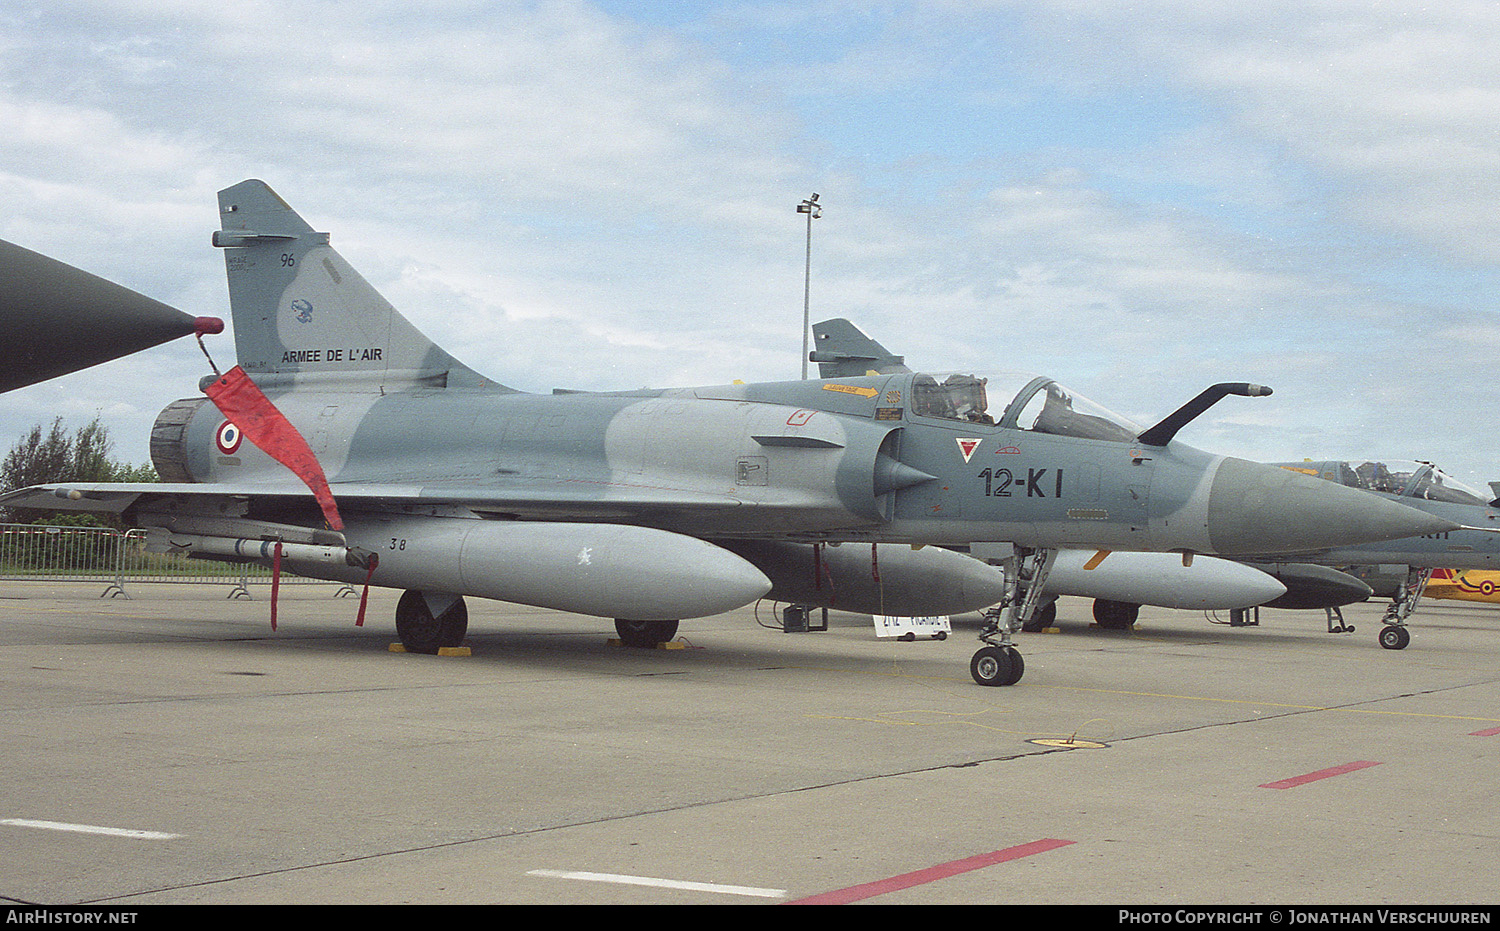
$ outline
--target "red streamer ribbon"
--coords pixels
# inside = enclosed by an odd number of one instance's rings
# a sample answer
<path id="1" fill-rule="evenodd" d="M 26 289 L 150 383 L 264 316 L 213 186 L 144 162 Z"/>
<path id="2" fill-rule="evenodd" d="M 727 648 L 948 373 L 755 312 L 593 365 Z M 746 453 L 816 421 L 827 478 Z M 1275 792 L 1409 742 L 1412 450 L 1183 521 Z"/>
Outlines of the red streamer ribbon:
<path id="1" fill-rule="evenodd" d="M 207 387 L 205 392 L 227 419 L 237 427 L 253 444 L 290 469 L 308 486 L 317 500 L 330 527 L 335 530 L 343 530 L 343 524 L 324 473 L 314 453 L 303 437 L 239 366 L 235 366 Z"/>
<path id="2" fill-rule="evenodd" d="M 370 583 L 378 563 L 378 556 L 372 553 L 369 557 L 367 575 L 361 597 L 356 623 L 356 627 L 362 627 L 364 623 L 365 613 Z"/>

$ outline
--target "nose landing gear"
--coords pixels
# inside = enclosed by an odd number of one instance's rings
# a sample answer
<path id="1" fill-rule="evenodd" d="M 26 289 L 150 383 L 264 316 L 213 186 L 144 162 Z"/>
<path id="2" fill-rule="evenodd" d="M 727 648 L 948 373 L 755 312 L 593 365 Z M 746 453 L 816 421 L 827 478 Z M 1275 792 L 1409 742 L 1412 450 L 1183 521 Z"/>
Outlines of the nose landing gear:
<path id="1" fill-rule="evenodd" d="M 1043 586 L 1055 560 L 1057 550 L 1033 550 L 1016 547 L 1014 555 L 1002 561 L 1006 577 L 1006 598 L 1000 605 L 985 612 L 986 622 L 978 637 L 985 645 L 972 656 L 970 666 L 971 675 L 976 683 L 985 686 L 1009 686 L 1019 681 L 1024 673 L 1024 660 L 1013 644 L 1014 633 L 1024 628 L 1037 611 Z"/>
<path id="2" fill-rule="evenodd" d="M 1404 583 L 1398 590 L 1382 621 L 1384 625 L 1378 635 L 1378 642 L 1386 650 L 1403 650 L 1410 642 L 1410 634 L 1405 622 L 1415 610 L 1423 595 L 1433 573 L 1432 568 L 1409 567 Z"/>

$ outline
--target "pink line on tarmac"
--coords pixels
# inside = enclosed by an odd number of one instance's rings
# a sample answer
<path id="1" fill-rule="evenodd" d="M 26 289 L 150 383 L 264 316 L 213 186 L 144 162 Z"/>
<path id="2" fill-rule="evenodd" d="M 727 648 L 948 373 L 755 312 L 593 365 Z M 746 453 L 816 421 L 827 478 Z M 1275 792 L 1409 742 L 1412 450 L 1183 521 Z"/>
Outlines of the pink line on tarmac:
<path id="1" fill-rule="evenodd" d="M 1473 732 L 1469 736 L 1476 736 L 1487 737 L 1500 735 L 1500 727 L 1496 727 Z"/>
<path id="2" fill-rule="evenodd" d="M 1281 789 L 1292 788 L 1316 781 L 1379 765 L 1379 762 L 1365 761 L 1357 761 L 1311 773 L 1261 785 L 1261 788 Z"/>
<path id="3" fill-rule="evenodd" d="M 1075 843 L 1069 840 L 1043 839 L 1030 843 L 954 861 L 886 879 L 833 891 L 794 901 L 785 904 L 848 904 L 899 890 L 905 889 L 1005 862 L 1057 849 Z"/>

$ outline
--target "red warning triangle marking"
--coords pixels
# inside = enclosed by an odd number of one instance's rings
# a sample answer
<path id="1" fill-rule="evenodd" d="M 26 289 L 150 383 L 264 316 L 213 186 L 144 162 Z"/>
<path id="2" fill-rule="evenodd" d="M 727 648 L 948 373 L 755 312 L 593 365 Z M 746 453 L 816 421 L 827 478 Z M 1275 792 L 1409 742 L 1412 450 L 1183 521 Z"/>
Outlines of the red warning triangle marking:
<path id="1" fill-rule="evenodd" d="M 970 460 L 975 451 L 983 440 L 976 438 L 955 438 L 966 463 Z"/>

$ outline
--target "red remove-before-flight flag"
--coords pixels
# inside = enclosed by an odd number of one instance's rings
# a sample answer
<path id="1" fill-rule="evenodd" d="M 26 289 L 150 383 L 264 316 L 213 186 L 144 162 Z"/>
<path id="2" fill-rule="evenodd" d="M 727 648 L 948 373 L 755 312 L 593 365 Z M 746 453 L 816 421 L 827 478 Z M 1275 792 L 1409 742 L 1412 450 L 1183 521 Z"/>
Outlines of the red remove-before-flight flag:
<path id="1" fill-rule="evenodd" d="M 298 431 L 255 384 L 240 366 L 236 365 L 206 388 L 205 393 L 231 423 L 240 429 L 241 433 L 259 448 L 290 469 L 311 489 L 321 508 L 328 524 L 332 529 L 342 531 L 344 527 L 325 475 L 310 446 Z"/>

